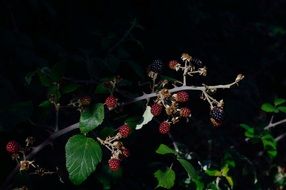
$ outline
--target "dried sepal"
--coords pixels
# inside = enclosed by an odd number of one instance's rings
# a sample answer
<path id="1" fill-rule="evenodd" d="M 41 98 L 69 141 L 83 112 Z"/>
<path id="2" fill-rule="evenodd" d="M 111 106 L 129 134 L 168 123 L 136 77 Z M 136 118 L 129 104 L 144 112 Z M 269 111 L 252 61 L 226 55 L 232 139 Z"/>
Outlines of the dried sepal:
<path id="1" fill-rule="evenodd" d="M 191 62 L 192 60 L 192 56 L 191 56 L 187 53 L 183 53 L 181 57 L 182 61 L 187 62 Z"/>

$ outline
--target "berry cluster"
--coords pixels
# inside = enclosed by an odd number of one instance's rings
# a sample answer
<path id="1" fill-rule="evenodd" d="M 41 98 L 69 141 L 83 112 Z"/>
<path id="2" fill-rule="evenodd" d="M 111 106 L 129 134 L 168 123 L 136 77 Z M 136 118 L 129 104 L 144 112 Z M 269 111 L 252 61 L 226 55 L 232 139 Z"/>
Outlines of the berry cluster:
<path id="1" fill-rule="evenodd" d="M 153 105 L 151 105 L 151 112 L 154 116 L 158 116 L 161 115 L 163 109 L 165 110 L 165 114 L 168 118 L 167 120 L 162 122 L 159 127 L 159 132 L 162 134 L 167 134 L 170 130 L 171 124 L 174 124 L 178 122 L 180 118 L 187 118 L 191 116 L 191 111 L 189 108 L 185 107 L 181 107 L 180 105 L 189 101 L 189 95 L 186 91 L 181 91 L 177 93 L 171 94 L 168 89 L 164 88 L 158 92 L 158 96 Z"/>
<path id="2" fill-rule="evenodd" d="M 90 105 L 92 101 L 92 98 L 89 96 L 83 96 L 81 97 L 76 99 L 72 99 L 68 105 L 73 107 L 77 108 L 77 110 L 81 111 Z"/>
<path id="3" fill-rule="evenodd" d="M 105 146 L 107 149 L 111 151 L 111 156 L 108 162 L 109 167 L 111 171 L 117 171 L 120 167 L 122 159 L 123 159 L 129 156 L 129 151 L 123 144 L 120 140 L 123 138 L 127 138 L 130 134 L 131 133 L 131 129 L 126 123 L 118 128 L 118 131 L 116 135 L 114 136 L 110 136 L 103 140 L 99 138 L 97 138 L 101 144 Z"/>

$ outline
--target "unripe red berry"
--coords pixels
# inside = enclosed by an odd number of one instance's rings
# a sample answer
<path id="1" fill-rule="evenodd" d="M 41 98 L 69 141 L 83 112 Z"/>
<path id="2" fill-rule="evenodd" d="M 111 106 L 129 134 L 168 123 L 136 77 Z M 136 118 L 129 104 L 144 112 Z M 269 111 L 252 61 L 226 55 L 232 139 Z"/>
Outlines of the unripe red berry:
<path id="1" fill-rule="evenodd" d="M 161 124 L 160 122 L 159 131 L 161 134 L 167 134 L 170 130 L 170 125 L 167 121 L 163 121 Z"/>
<path id="2" fill-rule="evenodd" d="M 125 124 L 120 127 L 119 128 L 119 134 L 122 135 L 120 136 L 124 138 L 128 137 L 131 132 L 131 131 L 130 127 L 126 124 Z"/>
<path id="3" fill-rule="evenodd" d="M 180 65 L 176 60 L 172 60 L 170 61 L 169 62 L 169 68 L 177 71 L 179 70 Z"/>
<path id="4" fill-rule="evenodd" d="M 191 110 L 189 108 L 183 107 L 185 108 L 181 108 L 180 111 L 180 116 L 185 117 L 190 117 L 191 115 Z"/>
<path id="5" fill-rule="evenodd" d="M 14 140 L 12 140 L 8 142 L 6 146 L 6 150 L 8 153 L 15 154 L 19 152 L 20 148 L 19 144 Z"/>
<path id="6" fill-rule="evenodd" d="M 111 171 L 117 171 L 120 167 L 121 161 L 120 160 L 115 158 L 111 158 L 108 162 L 109 167 Z"/>
<path id="7" fill-rule="evenodd" d="M 161 107 L 163 106 L 157 103 L 154 103 L 151 107 L 151 113 L 155 116 L 157 116 L 161 114 L 162 110 L 163 107 Z"/>
<path id="8" fill-rule="evenodd" d="M 113 96 L 108 96 L 105 101 L 105 104 L 109 110 L 111 110 L 117 107 L 117 98 L 116 98 Z"/>
<path id="9" fill-rule="evenodd" d="M 184 91 L 181 91 L 173 95 L 174 99 L 178 102 L 187 102 L 189 99 L 189 94 L 188 93 Z"/>

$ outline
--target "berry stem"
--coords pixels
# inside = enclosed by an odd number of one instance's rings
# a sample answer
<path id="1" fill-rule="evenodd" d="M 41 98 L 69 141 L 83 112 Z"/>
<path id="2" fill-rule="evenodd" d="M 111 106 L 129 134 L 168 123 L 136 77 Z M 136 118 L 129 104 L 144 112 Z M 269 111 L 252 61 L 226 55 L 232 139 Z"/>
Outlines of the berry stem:
<path id="1" fill-rule="evenodd" d="M 174 139 L 170 132 L 169 131 L 168 135 L 170 139 L 171 140 L 175 150 L 177 153 L 180 153 L 180 151 L 177 145 L 177 144 Z"/>

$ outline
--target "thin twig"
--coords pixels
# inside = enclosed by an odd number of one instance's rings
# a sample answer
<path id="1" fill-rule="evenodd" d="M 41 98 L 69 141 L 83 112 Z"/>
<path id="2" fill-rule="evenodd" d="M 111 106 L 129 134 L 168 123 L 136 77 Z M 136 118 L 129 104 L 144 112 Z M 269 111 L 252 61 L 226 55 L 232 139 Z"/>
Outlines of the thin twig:
<path id="1" fill-rule="evenodd" d="M 128 29 L 120 40 L 108 50 L 108 53 L 112 52 L 116 47 L 117 49 L 117 45 L 118 46 L 128 37 L 131 32 L 135 27 L 137 23 L 136 18 L 132 21 L 132 23 L 129 29 Z"/>
<path id="2" fill-rule="evenodd" d="M 177 153 L 180 153 L 180 151 L 173 137 L 169 131 L 168 135 L 170 139 L 171 140 L 175 150 Z"/>
<path id="3" fill-rule="evenodd" d="M 267 129 L 265 130 L 272 128 L 281 124 L 286 123 L 286 118 L 277 122 L 272 123 L 272 122 L 267 125 L 264 129 Z"/>
<path id="4" fill-rule="evenodd" d="M 74 130 L 79 128 L 79 123 L 75 123 L 75 124 L 69 126 L 65 128 L 54 133 L 43 142 L 39 145 L 33 148 L 32 152 L 26 156 L 26 160 L 28 160 L 32 158 L 34 156 L 46 146 L 50 144 L 52 141 L 61 136 Z M 18 164 L 7 177 L 1 188 L 1 189 L 6 190 L 10 182 L 16 173 L 18 172 L 20 165 Z"/>
<path id="5" fill-rule="evenodd" d="M 286 137 L 286 133 L 284 133 L 275 138 L 276 143 L 277 142 L 281 140 L 285 137 Z"/>

